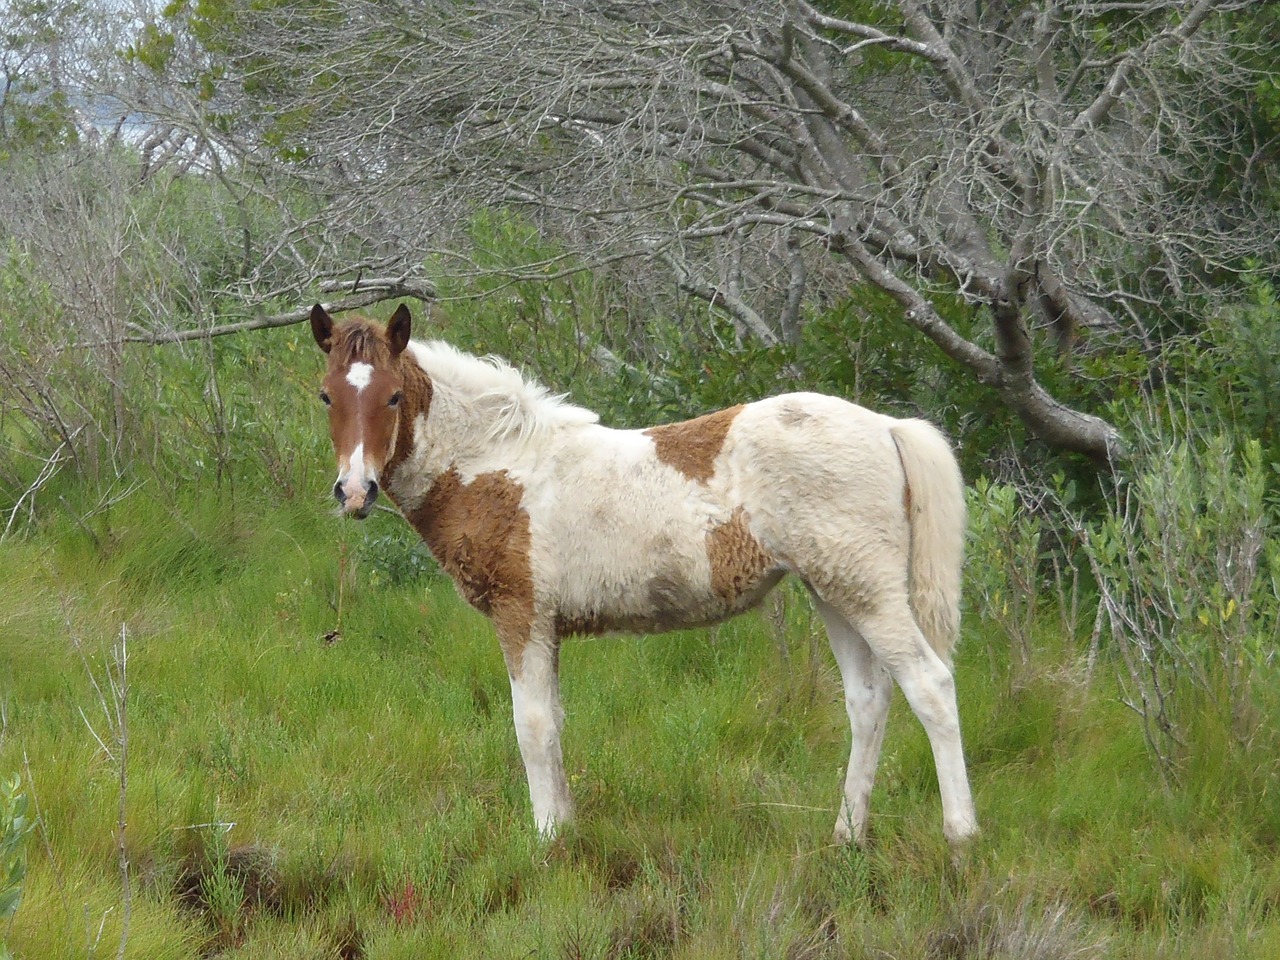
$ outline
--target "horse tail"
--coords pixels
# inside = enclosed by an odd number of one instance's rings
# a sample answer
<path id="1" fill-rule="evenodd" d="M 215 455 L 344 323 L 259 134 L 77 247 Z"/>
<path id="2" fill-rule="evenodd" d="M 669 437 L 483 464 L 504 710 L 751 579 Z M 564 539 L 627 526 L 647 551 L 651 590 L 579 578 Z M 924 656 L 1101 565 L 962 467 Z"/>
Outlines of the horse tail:
<path id="1" fill-rule="evenodd" d="M 904 504 L 910 528 L 910 601 L 918 626 L 936 653 L 950 666 L 952 652 L 959 637 L 962 564 L 966 521 L 966 505 L 963 479 L 949 444 L 934 426 L 924 420 L 900 420 L 891 429 L 905 473 Z"/>

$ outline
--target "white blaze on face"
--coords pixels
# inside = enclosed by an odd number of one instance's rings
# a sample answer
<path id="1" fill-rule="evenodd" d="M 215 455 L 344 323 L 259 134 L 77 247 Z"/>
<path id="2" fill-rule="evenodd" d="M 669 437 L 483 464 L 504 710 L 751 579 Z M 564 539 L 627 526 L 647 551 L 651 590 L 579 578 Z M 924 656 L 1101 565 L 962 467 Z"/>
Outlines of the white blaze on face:
<path id="1" fill-rule="evenodd" d="M 356 388 L 357 392 L 362 391 L 369 383 L 372 377 L 373 369 L 370 364 L 362 362 L 355 362 L 350 365 L 346 378 L 348 383 Z"/>
<path id="2" fill-rule="evenodd" d="M 370 482 L 375 482 L 377 477 L 364 460 L 364 450 L 363 443 L 359 443 L 354 449 L 338 481 L 346 496 L 346 509 L 355 510 L 364 506 Z"/>
<path id="3" fill-rule="evenodd" d="M 349 460 L 346 475 L 347 482 L 364 480 L 365 466 L 363 460 L 363 443 L 359 443 L 353 451 Z"/>
<path id="4" fill-rule="evenodd" d="M 369 477 L 366 477 L 366 467 L 363 457 L 363 442 L 359 442 L 352 452 L 345 469 L 341 473 L 338 481 L 346 495 L 348 508 L 358 508 L 363 505 Z M 363 362 L 354 362 L 348 368 L 346 380 L 359 394 L 371 381 L 373 369 L 370 364 Z"/>

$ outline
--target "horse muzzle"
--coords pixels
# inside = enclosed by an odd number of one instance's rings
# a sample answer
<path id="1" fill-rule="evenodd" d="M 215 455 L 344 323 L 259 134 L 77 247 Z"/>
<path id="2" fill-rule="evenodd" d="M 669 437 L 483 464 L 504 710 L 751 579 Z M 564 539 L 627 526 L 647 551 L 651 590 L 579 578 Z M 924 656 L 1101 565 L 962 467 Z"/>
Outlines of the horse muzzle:
<path id="1" fill-rule="evenodd" d="M 370 480 L 364 485 L 357 484 L 353 485 L 349 484 L 345 485 L 340 481 L 335 483 L 333 491 L 344 515 L 357 519 L 365 519 L 371 511 L 380 489 L 376 481 Z"/>

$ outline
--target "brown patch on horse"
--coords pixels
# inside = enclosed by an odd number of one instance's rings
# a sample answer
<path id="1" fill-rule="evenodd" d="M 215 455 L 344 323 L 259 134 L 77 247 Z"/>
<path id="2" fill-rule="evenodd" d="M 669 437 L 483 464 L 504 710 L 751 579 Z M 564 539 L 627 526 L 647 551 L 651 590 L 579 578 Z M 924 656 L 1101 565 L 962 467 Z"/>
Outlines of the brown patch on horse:
<path id="1" fill-rule="evenodd" d="M 660 461 L 674 468 L 693 481 L 704 483 L 713 476 L 715 461 L 721 450 L 730 427 L 744 405 L 737 405 L 714 413 L 683 422 L 653 427 L 643 432 L 654 441 L 656 455 Z"/>
<path id="2" fill-rule="evenodd" d="M 333 328 L 329 351 L 332 365 L 343 370 L 353 362 L 365 362 L 375 367 L 384 366 L 392 360 L 392 352 L 383 328 L 364 317 L 352 317 Z"/>
<path id="3" fill-rule="evenodd" d="M 533 583 L 530 558 L 531 540 L 529 516 L 520 504 L 524 489 L 504 471 L 481 474 L 465 485 L 456 470 L 451 468 L 437 479 L 420 505 L 407 517 L 447 573 L 452 577 L 465 600 L 492 619 L 510 669 L 518 676 L 524 647 L 530 637 L 534 613 Z"/>
<path id="4" fill-rule="evenodd" d="M 744 509 L 740 506 L 734 510 L 729 520 L 709 530 L 706 539 L 707 552 L 711 570 L 711 587 L 716 596 L 736 608 L 745 597 L 750 604 L 760 597 L 778 578 L 778 566 L 750 531 Z"/>
<path id="5" fill-rule="evenodd" d="M 618 632 L 643 632 L 648 621 L 644 619 L 613 616 L 594 611 L 571 614 L 557 612 L 554 621 L 555 639 L 560 640 L 572 636 L 597 636 Z"/>

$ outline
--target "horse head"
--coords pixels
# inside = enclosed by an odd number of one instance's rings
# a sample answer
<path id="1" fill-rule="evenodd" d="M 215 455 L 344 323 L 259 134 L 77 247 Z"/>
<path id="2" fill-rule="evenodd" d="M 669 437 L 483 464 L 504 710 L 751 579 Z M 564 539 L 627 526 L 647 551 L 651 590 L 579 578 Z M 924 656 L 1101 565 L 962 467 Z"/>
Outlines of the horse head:
<path id="1" fill-rule="evenodd" d="M 338 475 L 332 490 L 345 515 L 362 519 L 369 514 L 379 490 L 379 480 L 395 451 L 404 396 L 403 390 L 402 355 L 410 340 L 411 320 L 409 309 L 400 304 L 384 328 L 361 319 L 336 324 L 330 314 L 318 303 L 311 310 L 310 321 L 315 341 L 329 357 L 319 397 L 328 406 L 329 428 L 338 464 Z"/>

